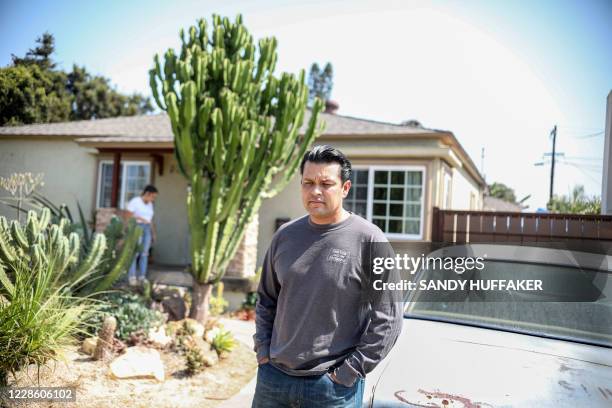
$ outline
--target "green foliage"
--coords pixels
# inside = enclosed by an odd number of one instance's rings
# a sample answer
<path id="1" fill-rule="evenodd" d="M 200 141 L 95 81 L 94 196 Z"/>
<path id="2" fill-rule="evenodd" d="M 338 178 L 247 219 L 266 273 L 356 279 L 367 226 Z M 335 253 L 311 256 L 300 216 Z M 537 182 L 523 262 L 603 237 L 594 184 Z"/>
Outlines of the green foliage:
<path id="1" fill-rule="evenodd" d="M 124 341 L 128 340 L 131 334 L 143 329 L 145 333 L 151 328 L 159 327 L 164 321 L 163 315 L 159 312 L 148 308 L 143 298 L 135 294 L 120 292 L 114 292 L 104 295 L 100 298 L 101 302 L 97 308 L 98 313 L 90 318 L 87 323 L 88 329 L 91 334 L 96 334 L 101 327 L 106 316 L 114 316 L 117 320 L 117 324 L 116 337 Z"/>
<path id="2" fill-rule="evenodd" d="M 224 313 L 229 304 L 223 297 L 223 290 L 224 286 L 221 281 L 217 286 L 216 296 L 211 296 L 209 302 L 209 308 L 211 316 L 218 316 Z"/>
<path id="3" fill-rule="evenodd" d="M 0 264 L 0 386 L 6 385 L 8 373 L 12 373 L 33 362 L 39 366 L 50 360 L 57 359 L 69 344 L 73 344 L 75 337 L 80 331 L 81 323 L 90 317 L 93 312 L 90 301 L 84 298 L 73 297 L 69 295 L 75 288 L 69 283 L 57 284 L 57 278 L 61 263 L 53 254 L 40 252 L 39 257 L 46 257 L 52 261 L 46 262 L 37 261 L 6 262 L 6 257 Z M 23 235 L 18 240 L 28 240 Z M 2 230 L 0 234 L 5 235 L 7 230 Z M 13 229 L 20 235 L 19 228 Z M 43 245 L 43 241 L 39 241 L 38 245 Z"/>
<path id="4" fill-rule="evenodd" d="M 186 351 L 185 356 L 187 371 L 188 375 L 194 375 L 198 373 L 203 371 L 206 366 L 204 356 L 200 348 L 196 346 L 190 348 Z"/>
<path id="5" fill-rule="evenodd" d="M 317 63 L 313 63 L 310 69 L 308 78 L 309 94 L 309 104 L 312 104 L 316 98 L 326 101 L 330 99 L 333 86 L 333 66 L 328 62 L 322 71 Z"/>
<path id="6" fill-rule="evenodd" d="M 12 58 L 14 66 L 25 65 L 38 65 L 41 69 L 46 70 L 54 69 L 56 65 L 51 59 L 51 55 L 54 51 L 54 38 L 52 34 L 46 32 L 35 41 L 39 44 L 34 49 L 30 49 L 23 58 L 21 58 L 13 54 Z"/>
<path id="7" fill-rule="evenodd" d="M 218 354 L 225 352 L 230 352 L 236 345 L 235 339 L 230 331 L 225 330 L 221 330 L 213 339 L 211 346 Z"/>
<path id="8" fill-rule="evenodd" d="M 488 186 L 489 190 L 489 196 L 501 199 L 502 200 L 513 203 L 516 203 L 516 196 L 514 190 L 502 183 L 495 182 Z"/>
<path id="9" fill-rule="evenodd" d="M 247 294 L 245 300 L 242 304 L 242 308 L 245 309 L 255 309 L 258 298 L 258 295 L 256 291 L 252 291 Z"/>
<path id="10" fill-rule="evenodd" d="M 86 286 L 81 289 L 80 294 L 84 295 L 88 293 L 104 291 L 110 289 L 114 283 L 118 281 L 128 269 L 138 248 L 138 242 L 143 231 L 137 227 L 135 220 L 130 219 L 126 226 L 120 218 L 114 216 L 103 232 L 106 239 L 106 247 L 100 259 L 97 267 L 92 273 Z M 51 222 L 56 224 L 62 222 L 64 234 L 77 233 L 80 241 L 80 257 L 83 261 L 86 254 L 90 251 L 95 233 L 94 228 L 89 226 L 79 202 L 77 200 L 77 206 L 79 218 L 79 223 L 75 223 L 69 207 L 65 204 L 57 205 L 38 193 L 33 193 L 28 199 L 29 206 L 38 210 L 49 209 L 51 216 Z M 28 211 L 21 208 L 24 213 Z"/>
<path id="11" fill-rule="evenodd" d="M 65 121 L 69 119 L 71 110 L 70 98 L 65 89 L 65 74 L 52 71 L 45 71 L 37 65 L 11 66 L 0 69 L 0 126 L 33 123 L 45 123 Z"/>
<path id="12" fill-rule="evenodd" d="M 27 53 L 23 58 L 13 55 L 13 65 L 0 69 L 0 126 L 36 123 L 46 123 L 73 120 L 85 120 L 150 113 L 153 109 L 149 99 L 139 94 L 125 95 L 114 89 L 106 77 L 90 75 L 84 67 L 73 66 L 72 71 L 68 72 L 56 70 L 52 55 L 55 48 L 53 35 L 46 33 L 36 41 L 39 45 Z"/>
<path id="13" fill-rule="evenodd" d="M 584 191 L 582 184 L 574 187 L 570 195 L 554 196 L 548 207 L 550 211 L 558 213 L 583 214 L 591 214 L 596 215 L 601 214 L 601 199 L 598 197 L 587 197 Z"/>
<path id="14" fill-rule="evenodd" d="M 66 234 L 65 232 L 68 221 L 64 219 L 58 224 L 50 224 L 51 216 L 49 209 L 43 209 L 39 217 L 35 211 L 29 211 L 25 227 L 15 220 L 9 223 L 6 218 L 0 216 L 0 259 L 9 276 L 14 276 L 19 269 L 29 269 L 34 275 L 49 270 L 52 277 L 52 285 L 68 283 L 73 289 L 80 289 L 85 284 L 97 267 L 106 248 L 106 237 L 101 234 L 96 234 L 91 247 L 82 260 L 80 256 L 81 248 L 78 235 L 74 233 Z"/>
<path id="15" fill-rule="evenodd" d="M 175 152 L 181 173 L 187 178 L 190 186 L 187 198 L 188 214 L 191 236 L 191 271 L 199 284 L 219 282 L 249 223 L 257 212 L 263 198 L 272 197 L 284 187 L 294 175 L 305 151 L 322 129 L 317 123 L 323 104 L 318 98 L 313 105 L 307 128 L 301 133 L 308 93 L 303 70 L 298 77 L 284 72 L 279 78 L 273 74 L 277 59 L 275 38 L 260 39 L 257 47 L 239 15 L 234 22 L 213 14 L 211 28 L 203 18 L 186 32 L 181 30 L 181 48 L 178 54 L 172 48 L 166 52 L 163 63 L 156 54 L 150 74 L 151 91 L 158 106 L 168 112 L 174 136 Z"/>

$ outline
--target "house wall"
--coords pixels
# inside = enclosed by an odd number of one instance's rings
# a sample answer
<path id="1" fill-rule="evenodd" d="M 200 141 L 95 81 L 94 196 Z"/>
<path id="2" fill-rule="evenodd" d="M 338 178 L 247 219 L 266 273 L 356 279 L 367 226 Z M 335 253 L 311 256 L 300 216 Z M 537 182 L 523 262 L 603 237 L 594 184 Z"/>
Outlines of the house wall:
<path id="1" fill-rule="evenodd" d="M 450 209 L 461 210 L 481 210 L 483 207 L 483 190 L 467 172 L 464 168 L 452 168 L 452 185 L 451 204 Z"/>
<path id="2" fill-rule="evenodd" d="M 31 137 L 11 138 L 4 136 L 0 138 L 0 176 L 6 177 L 15 172 L 44 173 L 44 186 L 37 190 L 55 204 L 66 203 L 73 212 L 73 216 L 77 216 L 77 199 L 88 218 L 93 219 L 92 212 L 94 200 L 94 191 L 96 180 L 96 150 L 79 147 L 71 138 L 51 138 Z M 15 219 L 15 210 L 0 203 L 0 214 Z M 0 197 L 8 197 L 9 193 L 0 189 Z"/>

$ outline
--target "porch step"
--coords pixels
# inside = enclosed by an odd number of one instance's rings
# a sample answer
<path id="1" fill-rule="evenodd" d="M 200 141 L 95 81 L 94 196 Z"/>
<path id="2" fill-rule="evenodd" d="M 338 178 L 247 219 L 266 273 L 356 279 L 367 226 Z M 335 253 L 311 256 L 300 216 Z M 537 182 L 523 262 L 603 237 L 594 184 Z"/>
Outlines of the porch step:
<path id="1" fill-rule="evenodd" d="M 151 265 L 148 272 L 149 278 L 152 282 L 166 285 L 187 287 L 191 288 L 193 285 L 193 276 L 180 267 L 169 266 L 167 267 L 155 265 Z M 224 284 L 224 290 L 227 291 L 249 293 L 247 292 L 256 290 L 256 286 L 251 280 L 247 278 L 224 276 L 221 280 Z"/>

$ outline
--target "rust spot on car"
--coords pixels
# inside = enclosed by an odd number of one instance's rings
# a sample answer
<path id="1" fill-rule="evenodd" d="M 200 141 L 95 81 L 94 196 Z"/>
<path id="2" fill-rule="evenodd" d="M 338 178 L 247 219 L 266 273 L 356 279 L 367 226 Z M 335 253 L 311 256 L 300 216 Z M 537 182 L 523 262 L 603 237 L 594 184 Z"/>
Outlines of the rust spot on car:
<path id="1" fill-rule="evenodd" d="M 605 390 L 600 387 L 598 387 L 599 390 L 605 399 L 608 399 L 608 395 L 607 397 Z"/>
<path id="2" fill-rule="evenodd" d="M 562 387 L 570 391 L 573 391 L 574 389 L 571 385 L 571 384 L 566 381 L 562 380 L 558 381 L 558 383 L 561 387 Z"/>
<path id="3" fill-rule="evenodd" d="M 481 402 L 473 402 L 468 398 L 462 396 L 445 393 L 438 391 L 426 391 L 419 388 L 418 393 L 423 394 L 426 399 L 420 400 L 410 400 L 405 396 L 406 390 L 395 391 L 394 396 L 400 401 L 415 407 L 430 408 L 449 408 L 450 406 L 460 408 L 480 408 L 493 407 L 490 404 Z"/>

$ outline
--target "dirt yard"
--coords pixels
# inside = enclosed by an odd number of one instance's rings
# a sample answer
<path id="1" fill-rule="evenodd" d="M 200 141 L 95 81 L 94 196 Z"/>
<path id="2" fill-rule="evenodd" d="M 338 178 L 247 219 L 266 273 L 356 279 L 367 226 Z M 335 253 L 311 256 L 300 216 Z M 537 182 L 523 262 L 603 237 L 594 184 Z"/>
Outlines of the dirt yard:
<path id="1" fill-rule="evenodd" d="M 13 404 L 8 406 L 47 407 L 124 407 L 135 408 L 144 407 L 148 408 L 165 407 L 215 407 L 239 391 L 255 374 L 257 365 L 254 353 L 244 343 L 238 342 L 236 348 L 217 364 L 192 377 L 186 376 L 184 358 L 176 353 L 168 351 L 159 351 L 165 368 L 165 381 L 160 383 L 150 379 L 112 379 L 109 375 L 108 363 L 94 361 L 87 355 L 80 353 L 76 346 L 66 354 L 66 362 L 53 363 L 40 369 L 40 383 L 37 382 L 37 368 L 33 365 L 19 373 L 16 381 L 9 375 L 9 386 L 76 386 L 76 403 L 58 403 L 44 402 L 21 404 Z"/>

